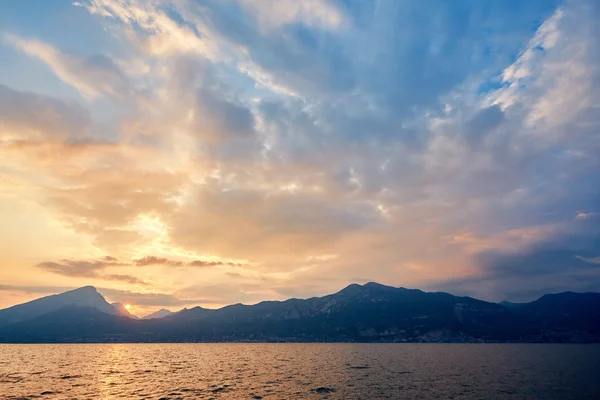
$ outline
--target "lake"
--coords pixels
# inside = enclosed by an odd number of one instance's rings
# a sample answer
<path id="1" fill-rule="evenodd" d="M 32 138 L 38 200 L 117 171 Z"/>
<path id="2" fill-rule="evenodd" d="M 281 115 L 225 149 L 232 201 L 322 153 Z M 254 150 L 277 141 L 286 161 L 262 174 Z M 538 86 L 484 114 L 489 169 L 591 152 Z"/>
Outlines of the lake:
<path id="1" fill-rule="evenodd" d="M 600 399 L 600 345 L 462 344 L 59 344 L 55 345 L 0 345 L 0 397 L 8 399 L 18 398 L 137 399 L 220 399 L 394 399 L 398 398 L 421 399 L 437 398 L 476 399 L 506 398 L 511 399 Z"/>

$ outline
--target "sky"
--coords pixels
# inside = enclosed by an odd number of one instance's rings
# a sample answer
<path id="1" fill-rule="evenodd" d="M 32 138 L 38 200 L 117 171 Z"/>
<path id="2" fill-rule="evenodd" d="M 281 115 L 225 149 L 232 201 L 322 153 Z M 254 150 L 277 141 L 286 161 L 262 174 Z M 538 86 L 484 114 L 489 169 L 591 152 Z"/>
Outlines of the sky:
<path id="1" fill-rule="evenodd" d="M 221 0 L 83 0 L 71 1 L 3 0 L 0 21 L 0 308 L 80 286 L 93 285 L 109 300 L 129 303 L 139 316 L 159 308 L 209 307 L 330 294 L 351 283 L 369 282 L 472 296 L 491 301 L 530 301 L 547 292 L 600 290 L 600 2 L 593 0 L 423 0 Z"/>

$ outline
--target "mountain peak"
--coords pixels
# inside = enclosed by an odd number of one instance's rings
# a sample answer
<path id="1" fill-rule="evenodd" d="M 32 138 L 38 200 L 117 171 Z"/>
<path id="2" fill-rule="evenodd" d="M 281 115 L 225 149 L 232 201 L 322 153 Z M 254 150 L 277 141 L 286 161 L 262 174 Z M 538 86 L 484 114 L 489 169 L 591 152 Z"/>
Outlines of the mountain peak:
<path id="1" fill-rule="evenodd" d="M 141 318 L 144 319 L 157 319 L 165 317 L 174 314 L 170 310 L 163 308 L 159 310 L 143 317 Z"/>
<path id="2" fill-rule="evenodd" d="M 93 286 L 89 285 L 88 286 L 84 286 L 70 291 L 70 292 L 87 293 L 98 293 L 97 289 Z"/>
<path id="3" fill-rule="evenodd" d="M 545 294 L 536 300 L 536 302 L 545 301 L 562 301 L 568 299 L 576 299 L 589 298 L 587 297 L 593 298 L 599 296 L 599 293 L 589 292 L 581 293 L 579 292 L 568 291 L 564 292 Z"/>
<path id="4" fill-rule="evenodd" d="M 387 289 L 398 289 L 396 287 L 381 284 L 376 282 L 368 282 L 363 285 L 364 288 Z"/>
<path id="5" fill-rule="evenodd" d="M 362 285 L 354 283 L 349 285 L 343 289 L 333 295 L 336 296 L 341 296 L 348 299 L 355 298 L 361 298 L 365 296 L 385 296 L 400 292 L 402 290 L 391 286 L 384 285 L 374 282 L 368 282 Z"/>
<path id="6" fill-rule="evenodd" d="M 62 293 L 48 296 L 25 303 L 14 306 L 4 310 L 0 310 L 0 326 L 21 321 L 22 320 L 30 319 L 68 306 L 91 307 L 95 308 L 104 313 L 115 314 L 115 310 L 93 286 L 85 286 L 80 288 L 75 289 Z"/>
<path id="7" fill-rule="evenodd" d="M 360 284 L 356 283 L 352 283 L 350 284 L 343 289 L 343 290 L 348 289 L 356 289 L 362 287 Z"/>
<path id="8" fill-rule="evenodd" d="M 356 283 L 353 283 L 345 287 L 335 294 L 340 294 L 355 293 L 359 291 L 362 287 L 361 285 Z"/>

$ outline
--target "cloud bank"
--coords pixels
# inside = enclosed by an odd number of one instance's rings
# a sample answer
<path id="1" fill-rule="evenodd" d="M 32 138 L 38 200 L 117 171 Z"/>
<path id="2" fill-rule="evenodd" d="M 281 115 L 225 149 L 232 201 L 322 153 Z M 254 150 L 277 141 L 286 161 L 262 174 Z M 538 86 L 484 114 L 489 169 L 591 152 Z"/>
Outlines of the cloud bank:
<path id="1" fill-rule="evenodd" d="M 24 83 L 0 81 L 1 178 L 11 184 L 2 196 L 21 210 L 34 204 L 50 216 L 38 229 L 75 235 L 85 241 L 83 255 L 64 243 L 34 257 L 19 252 L 2 262 L 27 266 L 22 274 L 6 275 L 16 287 L 41 270 L 51 275 L 54 287 L 69 285 L 59 279 L 93 279 L 117 285 L 110 290 L 150 289 L 209 304 L 325 294 L 354 281 L 374 280 L 389 284 L 446 290 L 493 300 L 533 298 L 546 291 L 600 290 L 598 221 L 600 188 L 600 7 L 592 0 L 455 2 L 432 0 L 418 3 L 402 1 L 351 2 L 316 0 L 280 3 L 267 7 L 260 1 L 188 1 L 88 0 L 75 3 L 72 11 L 93 19 L 111 44 L 85 50 L 36 30 L 4 33 L 1 51 L 75 89 L 79 97 L 38 93 Z M 18 228 L 5 226 L 2 231 L 14 236 Z M 151 306 L 175 304 L 166 298 Z M 81 41 L 93 38 L 81 32 Z"/>

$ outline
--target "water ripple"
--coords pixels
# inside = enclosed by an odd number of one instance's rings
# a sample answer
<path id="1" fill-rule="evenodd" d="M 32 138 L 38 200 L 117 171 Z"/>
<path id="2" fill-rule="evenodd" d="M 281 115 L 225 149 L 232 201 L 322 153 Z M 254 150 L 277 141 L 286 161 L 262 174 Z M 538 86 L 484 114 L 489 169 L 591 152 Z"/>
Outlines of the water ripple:
<path id="1" fill-rule="evenodd" d="M 108 344 L 103 345 L 0 345 L 0 360 L 14 360 L 10 363 L 0 363 L 0 399 L 62 399 L 67 398 L 154 399 L 318 399 L 455 398 L 470 399 L 491 398 L 600 399 L 600 383 L 595 375 L 600 368 L 600 345 L 514 345 L 308 344 Z"/>

